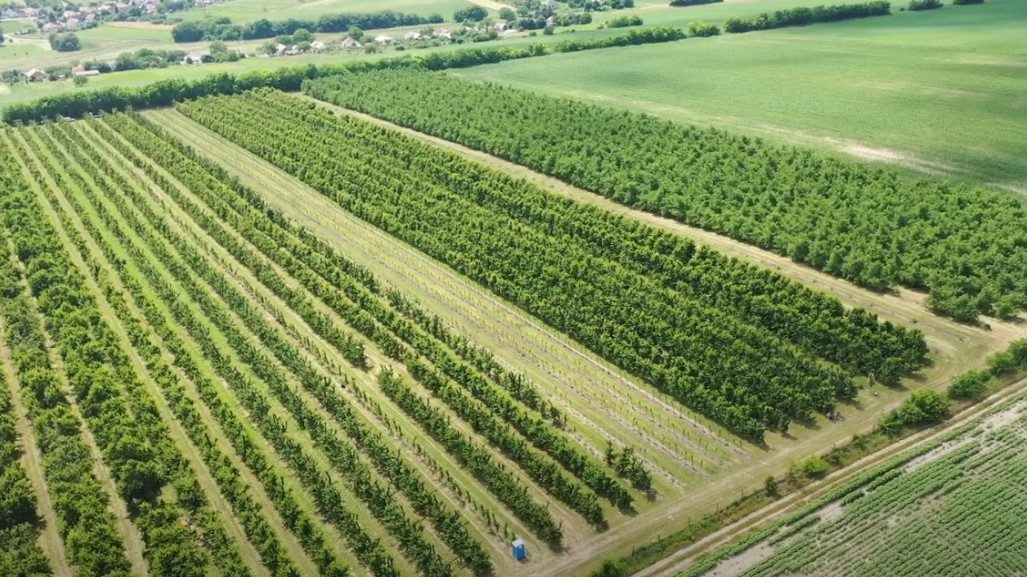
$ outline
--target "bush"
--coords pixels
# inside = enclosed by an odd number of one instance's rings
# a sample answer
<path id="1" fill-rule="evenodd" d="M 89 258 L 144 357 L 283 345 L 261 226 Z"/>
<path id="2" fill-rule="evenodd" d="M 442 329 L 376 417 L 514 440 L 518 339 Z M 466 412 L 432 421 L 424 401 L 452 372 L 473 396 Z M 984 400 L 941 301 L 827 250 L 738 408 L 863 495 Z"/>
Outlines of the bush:
<path id="1" fill-rule="evenodd" d="M 485 9 L 479 6 L 472 6 L 467 8 L 455 11 L 453 18 L 455 22 L 461 22 L 470 21 L 479 22 L 485 19 L 488 15 Z"/>
<path id="2" fill-rule="evenodd" d="M 920 11 L 941 8 L 943 5 L 940 0 L 910 0 L 908 7 L 908 10 L 913 11 Z"/>
<path id="3" fill-rule="evenodd" d="M 76 87 L 82 87 L 88 84 L 88 78 L 84 76 L 75 76 L 72 80 L 73 85 Z"/>
<path id="4" fill-rule="evenodd" d="M 705 22 L 691 22 L 688 27 L 688 35 L 694 37 L 708 37 L 715 36 L 720 34 L 720 30 L 717 25 Z"/>
<path id="5" fill-rule="evenodd" d="M 626 15 L 609 20 L 606 24 L 607 27 L 612 28 L 616 28 L 643 25 L 643 19 L 637 15 Z"/>
<path id="6" fill-rule="evenodd" d="M 812 479 L 818 479 L 822 478 L 826 475 L 829 465 L 824 459 L 818 456 L 813 456 L 803 462 L 802 469 L 803 473 L 808 477 Z"/>
<path id="7" fill-rule="evenodd" d="M 901 407 L 885 416 L 879 424 L 879 429 L 889 436 L 895 436 L 901 433 L 905 428 L 921 428 L 935 424 L 944 418 L 948 414 L 949 402 L 937 392 L 928 390 L 914 391 Z"/>
<path id="8" fill-rule="evenodd" d="M 983 395 L 986 389 L 989 378 L 986 374 L 979 371 L 968 371 L 954 380 L 950 386 L 947 393 L 948 397 L 955 400 L 977 400 Z"/>
<path id="9" fill-rule="evenodd" d="M 953 0 L 952 5 L 968 5 L 983 4 L 985 0 Z"/>

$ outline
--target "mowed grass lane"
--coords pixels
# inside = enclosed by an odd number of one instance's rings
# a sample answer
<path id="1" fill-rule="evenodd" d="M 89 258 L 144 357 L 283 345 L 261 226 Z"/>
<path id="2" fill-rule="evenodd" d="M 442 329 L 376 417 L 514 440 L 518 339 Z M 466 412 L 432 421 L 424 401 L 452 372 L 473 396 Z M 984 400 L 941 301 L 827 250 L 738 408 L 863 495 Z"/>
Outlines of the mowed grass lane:
<path id="1" fill-rule="evenodd" d="M 638 47 L 599 50 L 484 66 L 450 72 L 465 78 L 493 81 L 618 107 L 625 107 L 687 122 L 722 127 L 925 170 L 1027 189 L 1027 139 L 1022 138 L 1027 89 L 1027 38 L 1023 34 L 1027 3 L 1015 0 L 994 0 L 978 6 L 950 6 L 927 12 L 903 12 L 884 17 Z M 670 13 L 683 25 L 692 7 Z M 766 3 L 765 10 L 778 9 L 778 4 Z"/>

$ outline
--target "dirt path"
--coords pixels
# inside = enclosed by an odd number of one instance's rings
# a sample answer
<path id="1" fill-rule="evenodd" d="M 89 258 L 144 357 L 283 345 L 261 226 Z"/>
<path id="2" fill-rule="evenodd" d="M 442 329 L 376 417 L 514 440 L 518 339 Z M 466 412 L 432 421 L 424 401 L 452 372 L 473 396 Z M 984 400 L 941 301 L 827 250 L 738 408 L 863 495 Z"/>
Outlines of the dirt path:
<path id="1" fill-rule="evenodd" d="M 860 474 L 902 453 L 906 453 L 934 442 L 940 437 L 979 418 L 1004 401 L 1027 392 L 1027 378 L 1003 389 L 981 402 L 966 409 L 941 425 L 910 436 L 829 475 L 823 480 L 801 492 L 787 496 L 710 535 L 703 539 L 678 551 L 645 569 L 636 573 L 631 577 L 674 577 L 692 565 L 699 556 L 729 543 L 739 536 L 772 523 L 790 514 L 800 507 L 816 500 Z M 987 419 L 986 421 L 1007 414 L 1003 412 Z M 1022 402 L 1009 411 L 1022 409 Z"/>
<path id="2" fill-rule="evenodd" d="M 10 351 L 3 337 L 6 330 L 2 316 L 0 319 L 0 365 L 2 365 L 15 418 L 16 429 L 23 451 L 21 459 L 36 498 L 38 513 L 42 516 L 43 526 L 39 533 L 39 541 L 41 548 L 48 558 L 55 577 L 72 577 L 73 572 L 68 563 L 63 542 L 57 528 L 57 519 L 42 467 L 42 456 L 35 438 L 35 434 L 29 419 L 27 410 L 21 401 L 20 381 L 14 369 Z"/>

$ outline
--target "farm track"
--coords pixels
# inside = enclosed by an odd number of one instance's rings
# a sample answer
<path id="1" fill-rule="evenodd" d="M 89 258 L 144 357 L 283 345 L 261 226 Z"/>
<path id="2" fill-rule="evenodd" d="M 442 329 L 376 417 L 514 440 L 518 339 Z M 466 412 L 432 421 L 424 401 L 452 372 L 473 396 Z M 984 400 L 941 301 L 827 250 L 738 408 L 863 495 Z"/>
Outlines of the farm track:
<path id="1" fill-rule="evenodd" d="M 93 472 L 103 487 L 109 504 L 114 514 L 115 526 L 122 540 L 133 574 L 141 576 L 148 576 L 148 567 L 143 555 L 144 548 L 141 533 L 136 525 L 131 521 L 126 504 L 120 497 L 110 471 L 105 462 L 93 434 L 88 425 L 84 425 L 80 431 L 91 456 Z M 85 424 L 86 422 L 68 381 L 64 366 L 49 332 L 44 325 L 41 329 L 45 337 L 45 346 L 58 379 L 61 390 L 67 400 L 72 413 L 78 421 Z M 40 184 L 34 181 L 25 163 L 31 159 L 18 159 L 25 171 L 25 179 L 36 191 L 42 203 L 45 196 L 40 189 Z M 53 188 L 57 185 L 49 178 L 43 185 Z M 25 146 L 24 134 L 17 135 Z M 29 152 L 32 161 L 39 163 L 37 158 Z M 36 303 L 35 296 L 30 296 L 31 302 Z"/>
<path id="2" fill-rule="evenodd" d="M 626 445 L 637 447 L 655 468 L 656 479 L 663 482 L 662 491 L 681 492 L 696 476 L 696 467 L 708 474 L 746 454 L 739 442 L 700 417 L 691 414 L 671 400 L 649 390 L 610 365 L 456 273 L 365 222 L 340 210 L 337 206 L 296 180 L 173 111 L 151 113 L 166 129 L 196 148 L 215 146 L 226 152 L 216 157 L 227 169 L 260 192 L 275 191 L 265 198 L 293 220 L 317 232 L 344 255 L 368 267 L 381 278 L 405 292 L 416 296 L 427 308 L 496 354 L 499 361 L 510 369 L 523 372 L 551 395 L 550 400 L 570 417 L 570 429 L 587 436 L 594 454 L 606 441 L 595 432 L 617 430 Z"/>
<path id="3" fill-rule="evenodd" d="M 174 111 L 153 111 L 145 114 L 186 143 L 212 155 L 214 160 L 265 196 L 266 200 L 298 223 L 310 229 L 349 257 L 372 269 L 381 278 L 416 296 L 431 310 L 495 352 L 502 364 L 525 372 L 552 394 L 560 409 L 581 407 L 594 408 L 587 402 L 569 401 L 561 391 L 559 375 L 569 373 L 551 369 L 550 362 L 580 361 L 590 371 L 601 368 L 649 395 L 653 395 L 620 373 L 529 318 L 407 246 L 352 217 L 295 180 Z M 718 482 L 716 488 L 686 473 L 689 467 L 680 465 L 672 479 L 685 479 L 690 492 L 671 504 L 664 502 L 642 512 L 635 520 L 575 546 L 555 563 L 546 563 L 545 574 L 556 575 L 595 561 L 599 555 L 630 550 L 631 546 L 650 540 L 657 532 L 674 530 L 692 516 L 706 512 L 750 489 L 766 474 L 781 474 L 789 461 L 820 452 L 874 426 L 878 415 L 900 403 L 905 391 L 882 389 L 861 397 L 859 406 L 842 407 L 844 422 L 825 427 L 822 421 L 811 429 L 798 431 L 798 439 L 768 438 L 771 450 L 763 452 L 747 446 L 719 445 L 732 456 L 710 472 Z M 924 308 L 922 296 L 904 290 L 892 295 L 875 294 L 740 243 L 727 240 L 724 246 L 709 242 L 717 250 L 766 266 L 840 298 L 846 305 L 863 307 L 889 320 L 925 330 L 935 363 L 919 380 L 921 386 L 941 389 L 953 375 L 980 364 L 987 353 L 999 350 L 1023 332 L 1023 325 L 990 321 L 992 330 L 958 324 L 934 316 Z M 693 239 L 689 228 L 617 205 L 608 206 L 584 192 L 567 192 L 567 186 L 473 151 L 398 128 L 431 143 L 453 149 L 467 157 L 543 185 L 546 189 L 601 206 Z M 589 426 L 616 428 L 609 416 L 601 416 Z M 606 392 L 610 386 L 605 377 L 585 388 Z M 734 464 L 744 455 L 752 459 L 750 469 Z M 661 463 L 655 450 L 644 454 L 650 463 Z M 531 337 L 517 337 L 515 331 L 531 331 Z M 641 419 L 659 422 L 659 418 L 649 415 Z M 481 319 L 504 321 L 489 325 Z"/>
<path id="4" fill-rule="evenodd" d="M 72 577 L 74 573 L 68 562 L 63 541 L 57 529 L 57 518 L 42 467 L 42 456 L 38 447 L 34 431 L 21 397 L 19 380 L 12 361 L 10 351 L 3 337 L 6 329 L 2 316 L 0 319 L 0 358 L 9 392 L 17 432 L 23 452 L 21 460 L 35 496 L 37 510 L 42 518 L 42 526 L 39 536 L 40 546 L 50 562 L 54 577 Z"/>

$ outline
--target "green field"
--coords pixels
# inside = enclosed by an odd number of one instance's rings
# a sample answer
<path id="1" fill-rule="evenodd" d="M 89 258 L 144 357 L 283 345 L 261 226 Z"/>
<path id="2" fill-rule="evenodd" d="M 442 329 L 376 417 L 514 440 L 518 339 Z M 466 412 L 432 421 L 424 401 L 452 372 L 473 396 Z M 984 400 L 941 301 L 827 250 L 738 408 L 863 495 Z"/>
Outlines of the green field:
<path id="1" fill-rule="evenodd" d="M 1027 139 L 1022 138 L 1027 89 L 1027 38 L 1023 34 L 1027 3 L 1014 0 L 996 0 L 979 6 L 955 7 L 850 22 L 692 40 L 666 45 L 559 55 L 551 58 L 506 63 L 453 72 L 467 78 L 484 79 L 619 107 L 627 107 L 691 123 L 709 124 L 914 167 L 1018 187 L 1027 186 Z"/>
<path id="2" fill-rule="evenodd" d="M 535 35 L 425 49 L 341 52 L 104 74 L 77 88 L 69 81 L 0 86 L 0 107 L 73 90 L 76 97 L 11 109 L 0 142 L 0 576 L 23 577 L 902 577 L 1008 577 L 1027 574 L 1027 458 L 1027 198 L 992 184 L 1027 192 L 1027 41 L 1025 0 L 986 0 L 986 4 L 864 19 L 709 38 L 681 38 L 664 30 L 643 37 L 603 26 L 614 14 L 597 12 L 594 23 Z M 206 43 L 174 45 L 167 26 L 130 23 L 82 31 L 82 52 L 55 54 L 37 34 L 0 46 L 2 69 L 68 64 L 146 47 L 205 51 Z M 471 0 L 234 0 L 179 16 L 283 19 L 385 9 L 446 16 Z M 821 0 L 744 0 L 673 9 L 663 0 L 635 0 L 646 26 L 675 26 L 828 2 Z M 672 41 L 603 49 L 568 42 L 557 50 L 493 50 L 616 36 L 618 42 Z M 163 83 L 152 90 L 86 91 L 296 66 L 280 75 L 213 76 L 204 83 Z M 463 56 L 318 70 L 301 67 L 453 52 Z M 527 542 L 527 559 L 514 559 L 511 541 Z M 266 41 L 229 43 L 249 53 Z"/>
<path id="3" fill-rule="evenodd" d="M 363 13 L 390 10 L 427 16 L 433 14 L 440 14 L 450 21 L 454 11 L 473 5 L 468 0 L 270 0 L 235 0 L 174 15 L 187 21 L 211 17 L 229 17 L 234 21 L 243 22 L 266 18 L 272 20 L 278 20 L 287 18 L 308 19 L 316 19 L 322 15 L 346 12 L 351 13 Z"/>
<path id="4" fill-rule="evenodd" d="M 873 476 L 873 480 L 801 518 L 795 519 L 736 555 L 728 557 L 706 572 L 691 570 L 681 576 L 776 577 L 790 575 L 815 575 L 827 577 L 859 577 L 905 575 L 930 575 L 938 577 L 1019 575 L 1027 571 L 1027 549 L 1023 545 L 1027 536 L 1022 519 L 1027 512 L 1027 498 L 1021 489 L 1027 480 L 1024 440 L 1027 435 L 1027 402 L 1021 400 L 986 417 L 977 426 L 900 465 Z"/>

